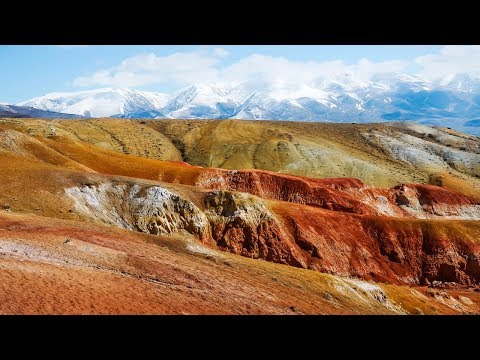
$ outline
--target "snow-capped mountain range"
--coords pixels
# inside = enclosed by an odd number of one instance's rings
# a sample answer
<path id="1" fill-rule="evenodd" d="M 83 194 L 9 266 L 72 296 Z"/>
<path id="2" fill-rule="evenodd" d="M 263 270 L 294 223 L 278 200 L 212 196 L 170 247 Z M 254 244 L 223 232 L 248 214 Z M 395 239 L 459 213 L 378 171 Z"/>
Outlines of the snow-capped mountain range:
<path id="1" fill-rule="evenodd" d="M 38 109 L 79 115 L 89 117 L 175 118 L 222 118 L 346 122 L 368 122 L 410 120 L 422 123 L 445 126 L 480 136 L 480 78 L 467 74 L 459 74 L 441 82 L 431 82 L 413 75 L 403 74 L 387 74 L 377 75 L 368 81 L 358 80 L 352 73 L 345 73 L 329 78 L 320 78 L 309 83 L 294 84 L 277 81 L 253 80 L 229 86 L 221 84 L 196 84 L 171 94 L 142 91 L 122 88 L 118 89 L 109 88 L 66 93 L 53 93 L 22 102 L 17 105 L 34 107 Z"/>

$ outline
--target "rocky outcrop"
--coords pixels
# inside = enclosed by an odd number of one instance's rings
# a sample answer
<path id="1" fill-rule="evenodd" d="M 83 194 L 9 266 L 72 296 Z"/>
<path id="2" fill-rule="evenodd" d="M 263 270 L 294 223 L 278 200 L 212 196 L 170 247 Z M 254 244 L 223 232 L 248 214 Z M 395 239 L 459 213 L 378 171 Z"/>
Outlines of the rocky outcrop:
<path id="1" fill-rule="evenodd" d="M 249 194 L 220 191 L 205 193 L 204 200 L 205 211 L 201 211 L 192 201 L 164 187 L 133 184 L 101 183 L 66 189 L 66 193 L 75 203 L 76 211 L 86 218 L 127 229 L 158 235 L 163 235 L 181 232 L 188 233 L 207 243 L 216 244 L 220 249 L 245 256 L 301 267 L 305 267 L 296 251 L 289 246 L 288 235 L 268 209 L 262 199 Z"/>
<path id="2" fill-rule="evenodd" d="M 455 192 L 449 191 L 440 187 L 431 185 L 411 184 L 402 184 L 392 189 L 394 200 L 397 205 L 411 217 L 420 218 L 444 218 L 470 220 L 480 220 L 480 201 L 468 196 Z"/>
<path id="3" fill-rule="evenodd" d="M 472 221 L 423 220 L 351 215 L 347 214 L 323 213 L 321 209 L 309 208 L 300 209 L 298 205 L 282 209 L 275 209 L 277 213 L 281 212 L 286 222 L 290 222 L 295 242 L 304 250 L 303 254 L 307 256 L 306 267 L 343 276 L 351 276 L 378 281 L 394 283 L 424 284 L 436 281 L 457 283 L 471 285 L 480 283 L 480 223 Z"/>
<path id="4" fill-rule="evenodd" d="M 159 185 L 119 183 L 92 184 L 66 189 L 67 195 L 74 200 L 76 210 L 86 218 L 146 233 L 160 235 L 175 233 L 188 233 L 204 243 L 212 244 L 222 250 L 245 256 L 343 276 L 352 276 L 369 280 L 414 284 L 427 283 L 435 281 L 452 282 L 471 285 L 480 283 L 480 223 L 470 221 L 422 220 L 408 218 L 362 215 L 285 202 L 273 201 L 269 204 L 262 199 L 247 193 L 227 191 L 210 191 L 201 193 L 197 203 L 175 191 Z M 440 200 L 445 204 L 458 202 L 449 192 L 436 194 L 435 187 L 420 187 L 416 190 L 411 185 L 397 188 L 397 200 L 401 206 L 412 206 L 411 199 L 421 199 L 420 208 L 414 210 L 426 213 Z M 461 205 L 474 206 L 474 200 L 465 198 Z"/>
<path id="5" fill-rule="evenodd" d="M 263 198 L 279 200 L 320 207 L 332 210 L 365 214 L 373 212 L 371 208 L 354 199 L 346 194 L 342 193 L 341 189 L 352 187 L 360 188 L 364 185 L 359 179 L 330 179 L 326 181 L 318 179 L 310 179 L 296 176 L 292 176 L 263 171 L 252 170 L 250 171 L 235 171 L 222 171 L 218 177 L 204 176 L 200 176 L 196 182 L 196 186 L 217 189 L 246 192 Z"/>
<path id="6" fill-rule="evenodd" d="M 274 216 L 265 205 L 263 200 L 248 194 L 220 191 L 208 193 L 205 198 L 206 214 L 210 221 L 212 228 L 212 238 L 220 249 L 249 257 L 263 259 L 269 261 L 301 267 L 306 267 L 299 253 L 290 245 L 289 234 L 284 231 Z"/>
<path id="7" fill-rule="evenodd" d="M 163 187 L 157 186 L 142 186 L 135 184 L 103 183 L 99 184 L 92 184 L 81 187 L 73 187 L 65 190 L 67 195 L 74 201 L 76 210 L 82 215 L 94 221 L 98 221 L 128 229 L 153 234 L 169 234 L 183 230 L 202 239 L 207 237 L 208 221 L 204 214 L 190 201 Z"/>
<path id="8" fill-rule="evenodd" d="M 221 171 L 214 175 L 208 172 L 202 173 L 196 180 L 195 185 L 207 188 L 246 192 L 264 198 L 284 201 L 318 207 L 325 209 L 348 213 L 385 216 L 423 218 L 446 218 L 480 220 L 480 201 L 472 197 L 448 190 L 438 186 L 414 184 L 399 185 L 390 189 L 382 189 L 365 186 L 359 179 L 349 178 L 327 179 L 314 179 L 262 171 L 250 170 L 238 171 Z"/>

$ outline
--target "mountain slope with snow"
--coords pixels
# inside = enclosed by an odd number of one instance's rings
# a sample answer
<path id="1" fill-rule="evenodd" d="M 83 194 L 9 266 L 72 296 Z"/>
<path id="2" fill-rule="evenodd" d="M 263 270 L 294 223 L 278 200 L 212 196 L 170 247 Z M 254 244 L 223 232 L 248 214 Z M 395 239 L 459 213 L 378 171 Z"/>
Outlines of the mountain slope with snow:
<path id="1" fill-rule="evenodd" d="M 161 114 L 160 110 L 169 99 L 169 95 L 161 93 L 146 92 L 128 89 L 118 89 L 106 88 L 100 89 L 83 91 L 72 93 L 53 93 L 26 101 L 20 103 L 17 105 L 34 107 L 38 109 L 69 113 L 93 117 L 106 117 L 122 115 L 141 110 L 144 112 L 152 111 Z"/>
<path id="2" fill-rule="evenodd" d="M 196 84 L 180 90 L 170 95 L 166 94 L 126 89 L 114 89 L 110 88 L 67 93 L 52 93 L 17 104 L 34 107 L 43 110 L 75 114 L 92 117 L 172 118 L 217 118 L 256 119 L 343 122 L 369 122 L 410 120 L 425 124 L 444 126 L 475 135 L 480 135 L 480 79 L 466 74 L 460 74 L 451 78 L 445 83 L 434 83 L 412 75 L 404 74 L 383 74 L 374 76 L 370 81 L 356 79 L 353 74 L 337 74 L 329 79 L 320 78 L 309 83 L 288 83 L 277 81 L 253 80 L 230 86 L 219 84 Z"/>
<path id="3" fill-rule="evenodd" d="M 0 104 L 0 117 L 21 118 L 79 118 L 84 117 L 78 115 L 63 113 L 39 109 L 27 106 L 18 106 L 14 105 Z"/>

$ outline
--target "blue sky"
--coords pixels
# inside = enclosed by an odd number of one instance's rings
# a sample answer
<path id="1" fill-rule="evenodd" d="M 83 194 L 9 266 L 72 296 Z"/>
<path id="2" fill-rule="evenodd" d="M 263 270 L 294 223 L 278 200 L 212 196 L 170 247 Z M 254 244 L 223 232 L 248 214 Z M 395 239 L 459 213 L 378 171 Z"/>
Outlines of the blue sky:
<path id="1" fill-rule="evenodd" d="M 128 87 L 150 91 L 171 92 L 192 83 L 211 81 L 239 81 L 259 77 L 290 81 L 308 81 L 311 77 L 346 71 L 350 71 L 363 80 L 375 73 L 392 71 L 413 73 L 428 78 L 447 75 L 458 70 L 476 71 L 480 63 L 477 55 L 480 51 L 478 47 L 454 46 L 425 46 L 421 45 L 395 46 L 249 46 L 104 46 L 94 45 L 90 46 L 0 46 L 0 102 L 15 103 L 52 92 L 69 92 L 104 87 Z"/>

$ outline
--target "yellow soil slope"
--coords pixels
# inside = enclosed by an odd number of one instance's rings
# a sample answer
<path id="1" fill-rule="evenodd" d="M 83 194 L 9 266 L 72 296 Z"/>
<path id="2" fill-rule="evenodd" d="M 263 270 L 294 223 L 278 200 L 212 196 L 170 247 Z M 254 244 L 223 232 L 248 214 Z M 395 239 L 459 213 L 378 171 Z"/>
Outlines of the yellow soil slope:
<path id="1" fill-rule="evenodd" d="M 86 145 L 91 145 L 118 153 L 158 160 L 185 161 L 193 165 L 231 169 L 261 169 L 290 174 L 321 178 L 328 177 L 355 177 L 372 186 L 390 187 L 400 183 L 429 183 L 443 186 L 470 195 L 480 197 L 480 139 L 450 130 L 407 123 L 402 124 L 392 123 L 364 125 L 356 124 L 306 123 L 271 121 L 211 120 L 133 120 L 117 119 L 71 120 L 0 119 L 0 128 L 15 130 L 32 136 L 39 140 L 60 137 Z"/>

